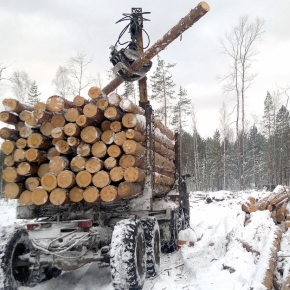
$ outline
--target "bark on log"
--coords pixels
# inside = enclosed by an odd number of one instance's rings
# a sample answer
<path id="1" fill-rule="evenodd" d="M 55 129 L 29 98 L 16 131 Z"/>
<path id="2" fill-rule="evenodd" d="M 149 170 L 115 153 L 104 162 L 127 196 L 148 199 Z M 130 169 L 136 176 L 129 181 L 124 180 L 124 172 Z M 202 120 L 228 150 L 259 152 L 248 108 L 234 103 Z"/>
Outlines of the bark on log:
<path id="1" fill-rule="evenodd" d="M 83 97 L 78 95 L 74 97 L 73 101 L 74 105 L 78 107 L 82 107 L 86 105 L 86 104 L 90 102 Z"/>
<path id="2" fill-rule="evenodd" d="M 114 143 L 119 146 L 122 146 L 126 140 L 127 139 L 126 137 L 126 133 L 124 132 L 117 132 L 119 133 L 115 133 L 114 139 Z"/>
<path id="3" fill-rule="evenodd" d="M 8 140 L 4 141 L 1 145 L 1 149 L 2 151 L 5 155 L 9 155 L 12 154 L 14 152 L 16 145 L 15 147 L 15 142 Z"/>
<path id="4" fill-rule="evenodd" d="M 141 182 L 145 181 L 146 177 L 146 176 L 145 172 L 141 169 L 136 167 L 129 167 L 124 170 L 124 177 L 125 181 L 132 182 Z"/>
<path id="5" fill-rule="evenodd" d="M 91 157 L 93 158 L 88 159 L 86 163 L 85 164 L 85 169 L 89 172 L 93 174 L 98 172 L 99 171 L 103 169 L 104 163 L 103 161 L 96 157 Z"/>
<path id="6" fill-rule="evenodd" d="M 123 180 L 124 176 L 124 169 L 121 167 L 119 166 L 115 166 L 117 167 L 112 168 L 109 173 L 110 177 L 113 182 L 121 182 L 119 181 Z"/>
<path id="7" fill-rule="evenodd" d="M 19 183 L 11 182 L 13 183 L 7 183 L 4 188 L 4 193 L 5 197 L 9 198 L 10 199 L 15 199 L 19 198 L 20 194 L 24 191 L 24 187 L 23 184 Z"/>
<path id="8" fill-rule="evenodd" d="M 53 116 L 52 112 L 46 111 L 43 109 L 34 109 L 33 113 L 34 119 L 35 117 L 38 121 L 38 122 L 42 124 L 42 123 L 46 123 L 51 122 L 51 120 Z"/>
<path id="9" fill-rule="evenodd" d="M 78 172 L 76 176 L 76 182 L 79 187 L 84 188 L 85 188 L 90 185 L 92 181 L 92 177 L 91 173 L 85 170 Z"/>
<path id="10" fill-rule="evenodd" d="M 100 194 L 98 189 L 97 188 L 93 186 L 90 186 L 86 188 L 83 193 L 83 197 L 86 202 L 90 203 L 97 202 L 99 199 Z"/>
<path id="11" fill-rule="evenodd" d="M 122 111 L 115 107 L 111 106 L 107 108 L 104 112 L 104 116 L 111 121 L 119 121 L 123 118 L 121 117 L 125 114 Z"/>
<path id="12" fill-rule="evenodd" d="M 83 200 L 83 194 L 84 190 L 81 188 L 77 187 L 73 187 L 69 192 L 69 197 L 72 202 L 77 203 Z"/>
<path id="13" fill-rule="evenodd" d="M 44 163 L 40 165 L 37 173 L 40 178 L 45 174 L 49 172 L 49 163 Z"/>
<path id="14" fill-rule="evenodd" d="M 111 157 L 117 158 L 121 156 L 122 154 L 122 149 L 118 146 L 114 144 L 112 145 L 110 145 L 107 150 L 108 155 Z"/>
<path id="15" fill-rule="evenodd" d="M 27 141 L 28 147 L 32 148 L 41 149 L 47 150 L 52 144 L 51 145 L 51 141 L 49 138 L 38 133 L 32 133 L 27 139 Z"/>
<path id="16" fill-rule="evenodd" d="M 108 98 L 102 98 L 104 97 L 100 98 L 99 98 L 96 103 L 96 105 L 98 108 L 99 109 L 103 111 L 105 111 L 109 105 L 109 103 L 107 99 Z"/>
<path id="17" fill-rule="evenodd" d="M 56 188 L 50 193 L 49 198 L 50 202 L 55 205 L 61 205 L 66 204 L 70 202 L 68 191 L 68 190 L 60 188 Z"/>
<path id="18" fill-rule="evenodd" d="M 110 184 L 111 181 L 109 176 L 108 172 L 102 170 L 96 173 L 95 173 L 92 179 L 92 181 L 95 187 L 102 188 Z"/>
<path id="19" fill-rule="evenodd" d="M 80 136 L 83 141 L 87 143 L 92 144 L 98 141 L 100 141 L 102 133 L 100 129 L 93 126 L 89 126 L 84 128 L 81 130 Z"/>
<path id="20" fill-rule="evenodd" d="M 25 150 L 17 148 L 13 153 L 13 158 L 15 162 L 21 162 L 26 161 L 26 157 Z"/>
<path id="21" fill-rule="evenodd" d="M 73 107 L 74 105 L 73 103 L 69 101 L 62 97 L 54 95 L 48 98 L 46 103 L 46 107 L 49 111 L 54 112 L 66 111 L 68 109 Z"/>
<path id="22" fill-rule="evenodd" d="M 69 165 L 69 161 L 67 157 L 63 156 L 56 156 L 52 158 L 51 159 L 49 162 L 49 166 L 50 172 L 56 175 L 62 171 L 66 169 L 68 169 Z"/>
<path id="23" fill-rule="evenodd" d="M 24 190 L 21 194 L 19 198 L 19 200 L 22 205 L 29 206 L 33 204 L 33 202 L 31 197 L 32 193 L 32 191 L 26 190 Z"/>
<path id="24" fill-rule="evenodd" d="M 47 161 L 47 155 L 46 151 L 38 150 L 39 149 L 30 148 L 25 152 L 25 156 L 27 160 L 27 161 L 32 162 L 38 162 L 36 163 L 41 164 Z"/>
<path id="25" fill-rule="evenodd" d="M 29 111 L 33 111 L 34 108 L 33 107 L 26 104 L 24 104 L 20 102 L 15 99 L 11 99 L 7 98 L 3 100 L 2 103 L 7 111 L 17 113 L 15 114 L 20 114 L 21 112 L 25 110 Z"/>
<path id="26" fill-rule="evenodd" d="M 17 173 L 22 176 L 27 176 L 36 175 L 38 171 L 39 168 L 37 164 L 30 163 L 26 162 L 22 162 L 18 164 L 17 169 Z"/>
<path id="27" fill-rule="evenodd" d="M 129 154 L 125 154 L 123 155 L 122 155 L 119 161 L 120 166 L 124 168 L 133 167 L 137 167 L 141 169 L 146 170 L 146 162 L 145 162 L 137 157 Z"/>
<path id="28" fill-rule="evenodd" d="M 41 179 L 41 185 L 45 190 L 49 192 L 53 190 L 57 187 L 57 178 L 55 174 L 51 173 L 46 173 Z"/>
<path id="29" fill-rule="evenodd" d="M 51 124 L 54 128 L 59 127 L 64 127 L 64 126 L 66 123 L 66 119 L 65 119 L 63 114 L 54 114 L 51 119 Z"/>
<path id="30" fill-rule="evenodd" d="M 36 177 L 28 177 L 25 181 L 25 186 L 27 190 L 32 192 L 35 189 L 40 186 L 40 178 Z"/>
<path id="31" fill-rule="evenodd" d="M 24 177 L 18 174 L 16 168 L 12 167 L 6 167 L 2 172 L 2 178 L 7 182 L 18 182 L 24 179 Z"/>
<path id="32" fill-rule="evenodd" d="M 113 121 L 110 126 L 110 130 L 111 130 L 116 133 L 120 132 L 121 130 L 122 132 L 123 126 L 122 128 L 122 123 L 119 121 Z"/>
<path id="33" fill-rule="evenodd" d="M 39 129 L 41 133 L 45 136 L 51 136 L 51 132 L 54 127 L 53 127 L 51 123 L 45 123 L 41 125 Z"/>
<path id="34" fill-rule="evenodd" d="M 55 156 L 60 156 L 60 152 L 57 151 L 55 147 L 51 147 L 53 148 L 48 149 L 47 154 L 47 159 L 50 160 Z"/>
<path id="35" fill-rule="evenodd" d="M 109 202 L 118 200 L 118 196 L 117 189 L 116 187 L 112 185 L 108 185 L 101 189 L 100 193 L 100 197 L 103 202 Z"/>
<path id="36" fill-rule="evenodd" d="M 163 184 L 164 185 L 171 186 L 175 183 L 175 179 L 173 178 L 168 177 L 164 175 L 154 172 L 153 174 L 154 182 L 155 183 Z"/>
<path id="37" fill-rule="evenodd" d="M 105 159 L 104 164 L 104 166 L 108 171 L 117 166 L 117 160 L 113 157 L 107 157 L 109 158 Z"/>
<path id="38" fill-rule="evenodd" d="M 123 98 L 120 102 L 119 106 L 126 112 L 135 114 L 139 114 L 144 115 L 145 113 L 144 109 L 139 106 L 135 104 L 130 100 L 127 98 Z"/>
<path id="39" fill-rule="evenodd" d="M 146 153 L 146 148 L 141 145 L 135 141 L 133 140 L 126 140 L 123 145 L 122 147 L 125 153 L 140 157 L 141 159 Z"/>
<path id="40" fill-rule="evenodd" d="M 32 191 L 31 198 L 33 203 L 37 205 L 44 205 L 49 202 L 49 197 L 47 191 L 41 187 L 39 187 Z"/>
<path id="41" fill-rule="evenodd" d="M 142 193 L 143 189 L 143 184 L 139 183 L 135 183 L 127 182 L 126 181 L 121 183 L 118 186 L 118 196 L 122 199 L 128 199 L 138 195 Z"/>
<path id="42" fill-rule="evenodd" d="M 0 137 L 5 140 L 17 141 L 19 138 L 19 131 L 5 127 L 4 127 L 0 129 Z"/>
<path id="43" fill-rule="evenodd" d="M 76 108 L 70 108 L 65 112 L 64 116 L 66 120 L 70 123 L 76 122 L 76 120 L 81 114 L 80 115 L 80 110 Z"/>
<path id="44" fill-rule="evenodd" d="M 95 157 L 100 158 L 104 158 L 107 154 L 107 146 L 103 143 L 105 142 L 100 141 L 95 143 L 94 143 L 91 149 L 92 155 Z"/>
<path id="45" fill-rule="evenodd" d="M 104 120 L 101 124 L 101 129 L 103 132 L 107 130 L 110 130 L 110 126 L 112 122 L 108 120 Z"/>
<path id="46" fill-rule="evenodd" d="M 105 117 L 104 116 L 104 112 L 97 108 L 97 106 L 92 103 L 89 103 L 85 105 L 83 109 L 83 114 L 87 117 L 99 123 L 103 122 Z"/>
<path id="47" fill-rule="evenodd" d="M 91 87 L 88 91 L 88 96 L 93 99 L 98 99 L 101 95 L 101 89 L 99 87 L 95 86 Z"/>
<path id="48" fill-rule="evenodd" d="M 76 156 L 74 157 L 73 157 L 70 163 L 70 167 L 72 171 L 77 172 L 81 171 L 85 169 L 86 159 L 84 157 L 80 156 Z"/>
<path id="49" fill-rule="evenodd" d="M 15 144 L 17 148 L 24 149 L 27 147 L 27 140 L 23 138 L 19 138 L 16 142 Z"/>
<path id="50" fill-rule="evenodd" d="M 64 188 L 70 188 L 74 186 L 76 181 L 75 175 L 72 171 L 64 170 L 65 171 L 61 171 L 57 176 L 57 182 L 59 187 Z"/>
<path id="51" fill-rule="evenodd" d="M 10 125 L 14 125 L 18 123 L 20 120 L 18 116 L 14 114 L 7 111 L 2 111 L 0 114 L 0 121 L 4 122 L 5 123 Z"/>
<path id="52" fill-rule="evenodd" d="M 146 140 L 146 136 L 137 131 L 133 129 L 128 129 L 126 132 L 126 138 L 134 140 L 137 142 L 145 142 Z"/>

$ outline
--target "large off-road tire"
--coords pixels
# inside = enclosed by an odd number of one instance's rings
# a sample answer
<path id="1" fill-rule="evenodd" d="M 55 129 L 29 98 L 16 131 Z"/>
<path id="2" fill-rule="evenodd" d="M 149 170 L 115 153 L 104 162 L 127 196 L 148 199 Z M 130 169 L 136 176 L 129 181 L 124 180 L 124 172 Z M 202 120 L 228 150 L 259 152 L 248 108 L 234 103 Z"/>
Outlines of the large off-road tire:
<path id="1" fill-rule="evenodd" d="M 164 253 L 171 253 L 175 251 L 177 246 L 178 234 L 178 213 L 179 212 L 173 211 L 171 220 L 169 221 L 160 222 L 159 224 L 160 228 L 161 240 L 161 251 Z"/>
<path id="2" fill-rule="evenodd" d="M 1 248 L 1 266 L 0 275 L 4 276 L 3 277 L 2 281 L 4 290 L 17 290 L 21 286 L 35 286 L 36 284 L 60 275 L 61 270 L 53 267 L 40 269 L 31 265 L 25 264 L 19 265 L 19 256 L 30 252 L 34 249 L 31 242 L 28 237 L 28 234 L 25 228 L 19 227 L 11 231 L 2 228 L 2 238 L 7 239 L 6 243 Z"/>
<path id="3" fill-rule="evenodd" d="M 110 261 L 112 281 L 113 285 L 116 290 L 141 290 L 145 281 L 146 273 L 146 250 L 145 239 L 142 225 L 140 220 L 127 219 L 119 222 L 115 225 L 112 237 L 110 256 Z"/>
<path id="4" fill-rule="evenodd" d="M 146 276 L 147 278 L 156 276 L 158 274 L 160 266 L 160 251 L 161 253 L 160 235 L 159 226 L 157 221 L 155 217 L 146 217 L 141 219 L 142 224 L 144 232 L 146 245 Z"/>

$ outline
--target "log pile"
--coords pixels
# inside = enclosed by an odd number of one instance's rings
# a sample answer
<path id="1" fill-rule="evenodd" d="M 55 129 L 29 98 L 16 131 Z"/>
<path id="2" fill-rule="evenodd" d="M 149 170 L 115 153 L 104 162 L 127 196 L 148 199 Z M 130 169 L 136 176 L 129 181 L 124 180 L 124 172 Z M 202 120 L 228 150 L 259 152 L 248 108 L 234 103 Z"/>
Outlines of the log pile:
<path id="1" fill-rule="evenodd" d="M 289 201 L 290 195 L 290 191 L 288 187 L 282 186 L 277 186 L 275 190 L 269 194 L 257 201 L 254 197 L 249 197 L 247 201 L 243 202 L 242 206 L 242 210 L 247 213 L 255 212 L 259 210 L 269 210 L 274 221 L 279 224 L 285 221 L 285 225 L 286 231 L 290 226 L 290 216 L 288 208 L 287 210 L 287 205 Z"/>
<path id="2" fill-rule="evenodd" d="M 2 144 L 1 149 L 6 156 L 4 162 L 6 167 L 1 174 L 6 183 L 4 193 L 7 198 L 19 199 L 23 205 L 42 205 L 50 203 L 56 205 L 84 201 L 89 203 L 102 201 L 106 202 L 132 198 L 142 193 L 146 176 L 146 142 L 145 131 L 146 123 L 143 109 L 127 99 L 121 99 L 119 95 L 112 93 L 107 96 L 101 93 L 100 88 L 92 87 L 88 93 L 90 100 L 77 95 L 72 102 L 58 96 L 51 96 L 46 103 L 40 102 L 36 103 L 34 107 L 26 105 L 14 99 L 4 99 L 3 104 L 6 110 L 0 113 L 0 121 L 15 127 L 5 127 L 0 130 L 0 137 L 5 140 Z M 168 193 L 174 182 L 175 167 L 174 162 L 174 134 L 159 121 L 155 121 L 155 142 L 154 157 L 155 163 L 153 196 L 157 196 Z"/>

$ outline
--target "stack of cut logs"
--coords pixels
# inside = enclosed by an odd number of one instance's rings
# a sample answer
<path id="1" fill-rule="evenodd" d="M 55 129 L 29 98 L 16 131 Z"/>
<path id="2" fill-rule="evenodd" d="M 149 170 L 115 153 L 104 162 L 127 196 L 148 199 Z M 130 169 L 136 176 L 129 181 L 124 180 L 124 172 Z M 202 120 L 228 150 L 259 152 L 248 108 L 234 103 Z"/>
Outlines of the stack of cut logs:
<path id="1" fill-rule="evenodd" d="M 6 140 L 1 145 L 2 152 L 6 155 L 4 161 L 6 167 L 1 174 L 6 182 L 4 193 L 7 198 L 18 198 L 23 205 L 42 205 L 50 203 L 56 205 L 84 201 L 89 203 L 101 201 L 106 202 L 132 198 L 142 193 L 146 176 L 146 144 L 145 130 L 146 126 L 144 110 L 128 99 L 121 99 L 119 95 L 112 93 L 106 97 L 98 87 L 91 87 L 88 93 L 90 100 L 77 95 L 72 102 L 58 96 L 51 96 L 46 103 L 38 102 L 33 106 L 25 105 L 14 99 L 4 99 L 3 104 L 6 110 L 0 113 L 0 120 L 6 124 L 13 125 L 14 129 L 5 127 L 0 130 L 0 137 Z M 155 163 L 153 176 L 154 184 L 153 196 L 158 196 L 168 193 L 174 183 L 175 166 L 174 161 L 174 134 L 160 122 L 155 119 L 154 150 L 153 154 Z"/>
<path id="2" fill-rule="evenodd" d="M 259 210 L 269 210 L 273 219 L 276 223 L 280 223 L 284 222 L 287 230 L 290 226 L 290 216 L 287 207 L 290 195 L 290 191 L 288 187 L 282 186 L 278 186 L 274 191 L 257 201 L 254 197 L 249 197 L 247 201 L 242 204 L 242 210 L 247 213 L 255 212 Z"/>

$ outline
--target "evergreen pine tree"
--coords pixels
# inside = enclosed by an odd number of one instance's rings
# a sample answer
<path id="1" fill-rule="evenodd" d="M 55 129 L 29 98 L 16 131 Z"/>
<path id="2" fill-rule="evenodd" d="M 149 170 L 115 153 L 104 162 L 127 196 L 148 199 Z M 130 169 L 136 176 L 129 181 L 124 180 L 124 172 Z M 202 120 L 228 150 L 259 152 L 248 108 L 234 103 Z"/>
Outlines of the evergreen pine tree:
<path id="1" fill-rule="evenodd" d="M 176 65 L 174 64 L 165 64 L 164 60 L 157 56 L 157 67 L 150 79 L 151 83 L 152 94 L 151 99 L 156 101 L 160 106 L 155 112 L 156 117 L 157 117 L 164 122 L 165 126 L 168 126 L 168 119 L 170 114 L 171 106 L 171 102 L 174 97 L 174 89 L 175 85 L 172 79 L 172 75 L 169 70 Z"/>
<path id="2" fill-rule="evenodd" d="M 42 94 L 38 92 L 38 86 L 37 86 L 35 81 L 33 81 L 31 85 L 30 89 L 28 93 L 28 96 L 27 103 L 33 106 L 36 103 L 40 101 L 41 100 L 37 97 Z"/>

